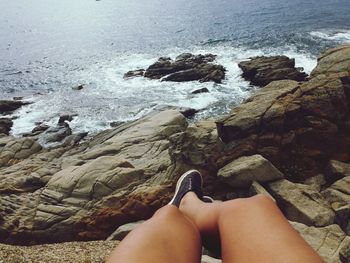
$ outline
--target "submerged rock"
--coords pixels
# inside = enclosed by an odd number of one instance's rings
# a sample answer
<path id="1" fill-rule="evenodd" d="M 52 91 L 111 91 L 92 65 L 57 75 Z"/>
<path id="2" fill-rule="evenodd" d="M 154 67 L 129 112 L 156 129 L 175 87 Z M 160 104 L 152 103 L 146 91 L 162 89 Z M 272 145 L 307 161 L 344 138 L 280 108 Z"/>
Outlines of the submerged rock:
<path id="1" fill-rule="evenodd" d="M 135 70 L 129 71 L 128 72 L 124 74 L 124 78 L 126 78 L 139 77 L 144 75 L 145 71 L 144 69 L 139 69 Z"/>
<path id="2" fill-rule="evenodd" d="M 25 102 L 17 100 L 0 100 L 0 113 L 5 114 L 11 113 L 12 112 L 20 108 L 24 105 L 30 104 L 29 102 Z"/>
<path id="3" fill-rule="evenodd" d="M 83 89 L 84 87 L 85 86 L 81 84 L 81 85 L 76 86 L 72 87 L 72 90 L 77 90 L 78 91 Z"/>
<path id="4" fill-rule="evenodd" d="M 295 60 L 289 58 L 285 56 L 276 56 L 266 57 L 262 56 L 253 58 L 248 61 L 239 62 L 239 66 L 243 71 L 242 77 L 250 81 L 254 85 L 260 86 L 264 86 L 268 84 L 273 81 L 280 80 L 286 80 L 305 81 L 307 74 L 301 71 L 297 68 L 295 68 Z"/>
<path id="5" fill-rule="evenodd" d="M 191 94 L 207 93 L 210 91 L 206 88 L 200 88 L 202 89 L 198 89 L 191 92 Z"/>
<path id="6" fill-rule="evenodd" d="M 143 69 L 141 69 L 127 72 L 124 76 L 126 79 L 127 77 L 142 76 L 152 79 L 162 79 L 162 81 L 173 81 L 177 82 L 188 81 L 193 81 L 198 80 L 202 82 L 215 81 L 213 82 L 220 83 L 225 77 L 225 73 L 226 69 L 220 65 L 212 64 L 216 56 L 211 54 L 201 55 L 196 55 L 185 53 L 180 55 L 173 61 L 169 58 L 163 57 L 159 58 L 158 61 L 148 67 L 145 72 Z"/>
<path id="7" fill-rule="evenodd" d="M 9 134 L 9 133 L 13 125 L 13 121 L 11 119 L 7 118 L 0 118 L 0 134 L 10 135 Z"/>

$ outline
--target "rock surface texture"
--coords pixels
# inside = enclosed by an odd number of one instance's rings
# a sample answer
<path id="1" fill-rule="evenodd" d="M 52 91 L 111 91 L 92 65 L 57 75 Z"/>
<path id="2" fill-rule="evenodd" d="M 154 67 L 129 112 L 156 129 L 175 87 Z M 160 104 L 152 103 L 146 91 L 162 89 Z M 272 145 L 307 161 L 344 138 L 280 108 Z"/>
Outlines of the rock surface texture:
<path id="1" fill-rule="evenodd" d="M 327 51 L 321 56 L 317 66 L 307 81 L 284 80 L 274 81 L 259 90 L 249 99 L 218 120 L 208 120 L 190 124 L 178 109 L 166 109 L 130 123 L 124 123 L 86 139 L 80 144 L 75 143 L 85 135 L 69 135 L 69 125 L 65 122 L 57 128 L 40 127 L 28 137 L 18 139 L 3 134 L 0 138 L 0 242 L 11 244 L 32 244 L 70 241 L 107 239 L 118 227 L 129 223 L 147 219 L 171 198 L 176 181 L 182 173 L 190 169 L 199 169 L 204 176 L 204 192 L 221 201 L 261 193 L 271 196 L 289 220 L 297 222 L 294 226 L 327 262 L 349 262 L 349 218 L 350 112 L 350 46 L 343 46 Z M 180 71 L 183 77 L 195 70 L 213 66 L 214 56 L 183 54 L 174 61 L 164 57 L 146 70 L 144 77 L 180 79 Z M 57 137 L 67 142 L 49 148 L 40 146 L 40 140 L 44 135 L 55 142 Z M 261 68 L 267 67 L 263 60 Z M 201 75 L 200 80 L 208 79 Z"/>
<path id="2" fill-rule="evenodd" d="M 176 82 L 191 81 L 196 81 L 207 82 L 212 81 L 220 84 L 225 77 L 225 73 L 226 69 L 222 65 L 213 64 L 216 56 L 211 54 L 201 55 L 194 55 L 189 53 L 185 53 L 177 56 L 174 62 L 171 58 L 163 57 L 159 58 L 158 61 L 148 67 L 145 71 L 141 69 L 127 72 L 123 77 L 128 78 L 138 76 L 143 76 L 147 78 L 154 79 L 160 79 L 163 81 L 172 81 Z"/>
<path id="3" fill-rule="evenodd" d="M 262 56 L 253 58 L 248 61 L 239 62 L 239 66 L 243 72 L 242 76 L 247 80 L 251 81 L 252 85 L 263 86 L 268 84 L 273 81 L 280 80 L 286 80 L 305 81 L 307 75 L 299 69 L 295 67 L 295 60 L 289 58 L 285 56 L 278 56 L 266 57 Z"/>

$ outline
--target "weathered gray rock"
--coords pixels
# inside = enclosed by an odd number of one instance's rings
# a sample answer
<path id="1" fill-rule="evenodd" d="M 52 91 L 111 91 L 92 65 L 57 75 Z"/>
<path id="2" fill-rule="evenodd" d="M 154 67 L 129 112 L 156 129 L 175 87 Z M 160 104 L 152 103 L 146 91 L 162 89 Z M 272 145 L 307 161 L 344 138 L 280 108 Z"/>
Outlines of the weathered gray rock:
<path id="1" fill-rule="evenodd" d="M 37 142 L 32 139 L 28 138 L 25 138 L 21 139 L 14 139 L 7 142 L 5 146 L 0 149 L 0 167 L 4 166 L 8 166 L 21 160 L 25 159 L 34 154 L 40 151 L 42 147 Z"/>
<path id="2" fill-rule="evenodd" d="M 122 240 L 133 230 L 145 221 L 142 220 L 137 222 L 131 223 L 129 223 L 121 226 L 106 239 L 106 241 L 117 240 L 121 241 Z"/>
<path id="3" fill-rule="evenodd" d="M 335 213 L 331 208 L 329 203 L 325 200 L 321 194 L 312 187 L 300 184 L 295 184 L 285 179 L 269 183 L 269 189 L 271 193 L 275 198 L 281 209 L 289 220 L 299 222 L 311 226 L 311 225 L 318 226 L 325 226 L 333 224 L 335 219 Z"/>
<path id="4" fill-rule="evenodd" d="M 4 219 L 0 224 L 0 238 L 2 242 L 27 244 L 45 242 L 56 242 L 81 239 L 86 240 L 107 238 L 114 229 L 125 222 L 136 221 L 148 218 L 161 206 L 170 200 L 172 184 L 182 172 L 182 168 L 175 165 L 169 155 L 170 137 L 175 134 L 183 132 L 187 126 L 186 118 L 176 110 L 168 110 L 147 116 L 137 121 L 125 124 L 111 130 L 100 133 L 81 145 L 65 148 L 56 148 L 48 150 L 0 170 L 0 201 L 0 217 Z"/>
<path id="5" fill-rule="evenodd" d="M 252 196 L 256 195 L 261 194 L 265 195 L 269 197 L 275 202 L 277 201 L 271 196 L 271 195 L 261 184 L 254 180 L 249 190 L 249 194 Z"/>
<path id="6" fill-rule="evenodd" d="M 309 227 L 303 224 L 295 222 L 290 222 L 292 225 L 303 237 L 318 253 L 327 263 L 346 263 L 350 262 L 350 237 L 345 234 L 337 225 L 332 225 L 325 227 L 315 228 L 317 227 Z"/>
<path id="7" fill-rule="evenodd" d="M 144 74 L 144 77 L 154 79 L 161 79 L 164 81 L 174 81 L 178 82 L 185 81 L 191 81 L 198 80 L 202 82 L 213 81 L 219 84 L 225 77 L 225 73 L 226 69 L 220 65 L 212 64 L 216 56 L 211 54 L 201 55 L 194 55 L 187 53 L 185 53 L 178 56 L 174 62 L 169 58 L 162 57 L 156 62 L 148 67 Z M 133 75 L 134 71 L 126 73 L 129 75 Z"/>
<path id="8" fill-rule="evenodd" d="M 350 176 L 350 164 L 342 162 L 335 160 L 331 160 L 326 168 L 326 174 L 327 181 L 332 183 L 339 179 L 344 178 L 342 177 Z"/>
<path id="9" fill-rule="evenodd" d="M 270 181 L 284 178 L 284 175 L 277 169 L 266 159 L 259 155 L 252 155 L 254 156 L 241 157 L 233 161 L 222 168 L 218 172 L 218 177 L 224 180 L 225 182 L 234 187 L 246 187 L 250 185 L 254 181 L 262 182 L 266 182 Z"/>
<path id="10" fill-rule="evenodd" d="M 331 206 L 336 214 L 336 223 L 340 225 L 345 232 L 350 236 L 350 176 L 347 176 L 340 180 L 339 180 L 329 187 L 329 188 L 322 192 L 323 196 L 330 202 Z"/>
<path id="11" fill-rule="evenodd" d="M 350 61 L 350 45 L 345 45 L 330 49 L 325 52 L 318 58 L 318 62 L 316 68 L 311 72 L 311 77 L 316 77 L 322 75 L 324 75 L 330 78 L 338 77 L 338 78 L 346 76 L 349 77 L 350 75 L 349 67 Z"/>
<path id="12" fill-rule="evenodd" d="M 296 180 L 301 181 L 323 172 L 328 160 L 341 157 L 345 161 L 350 160 L 349 147 L 350 149 L 350 132 L 347 124 L 350 119 L 349 102 L 350 86 L 342 78 L 329 79 L 324 76 L 318 76 L 302 84 L 294 81 L 275 81 L 255 93 L 255 95 L 242 104 L 232 110 L 228 116 L 217 121 L 219 138 L 225 143 L 226 162 L 244 155 L 260 154 L 269 160 L 286 175 Z"/>
<path id="13" fill-rule="evenodd" d="M 244 71 L 242 75 L 245 79 L 250 80 L 253 85 L 264 86 L 268 84 L 273 81 L 280 80 L 286 80 L 305 81 L 307 74 L 301 71 L 297 68 L 295 68 L 295 60 L 289 58 L 285 56 L 276 56 L 266 57 L 262 56 L 253 58 L 248 61 L 244 61 L 239 63 L 239 67 Z"/>
<path id="14" fill-rule="evenodd" d="M 314 176 L 307 179 L 302 183 L 308 185 L 314 188 L 315 190 L 320 192 L 322 188 L 322 187 L 326 185 L 326 180 L 324 175 L 323 174 L 319 174 L 319 175 Z"/>

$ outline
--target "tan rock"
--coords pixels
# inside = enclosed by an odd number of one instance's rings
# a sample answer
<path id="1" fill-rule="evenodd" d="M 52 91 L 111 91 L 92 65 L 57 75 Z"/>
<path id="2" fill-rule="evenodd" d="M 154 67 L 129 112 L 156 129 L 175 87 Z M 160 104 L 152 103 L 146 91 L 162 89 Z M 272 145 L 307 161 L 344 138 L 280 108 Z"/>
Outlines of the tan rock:
<path id="1" fill-rule="evenodd" d="M 187 121 L 182 114 L 174 110 L 168 110 L 153 114 L 134 122 L 119 126 L 109 131 L 100 133 L 84 144 L 70 147 L 47 150 L 11 166 L 0 169 L 0 190 L 3 194 L 0 199 L 0 215 L 4 223 L 0 223 L 1 241 L 27 244 L 38 242 L 66 241 L 80 239 L 103 239 L 109 236 L 115 228 L 127 222 L 145 219 L 151 216 L 154 211 L 170 199 L 169 187 L 180 175 L 172 158 L 169 153 L 169 147 L 173 142 L 169 139 L 172 135 L 183 132 L 187 127 Z M 18 149 L 24 148 L 15 145 L 13 151 L 18 155 Z M 25 141 L 26 148 L 30 148 L 29 144 Z M 13 193 L 8 196 L 4 193 Z"/>
<path id="2" fill-rule="evenodd" d="M 332 225 L 325 227 L 315 228 L 317 227 L 309 227 L 303 224 L 295 222 L 291 222 L 292 225 L 303 237 L 318 253 L 327 263 L 345 263 L 350 262 L 350 237 L 345 234 L 337 225 Z"/>
<path id="3" fill-rule="evenodd" d="M 344 45 L 331 49 L 329 49 L 318 58 L 318 63 L 315 69 L 311 72 L 311 77 L 315 77 L 319 75 L 335 76 L 337 77 L 350 76 L 350 45 Z"/>
<path id="4" fill-rule="evenodd" d="M 299 222 L 307 225 L 324 226 L 333 224 L 335 219 L 335 214 L 328 203 L 319 192 L 318 192 L 312 187 L 300 184 L 296 184 L 284 179 L 269 184 L 270 191 L 276 199 L 279 206 L 289 220 Z"/>
<path id="5" fill-rule="evenodd" d="M 246 187 L 252 184 L 253 181 L 266 182 L 284 178 L 284 175 L 277 169 L 266 159 L 259 155 L 252 155 L 254 156 L 241 157 L 233 161 L 219 170 L 218 173 L 218 177 L 222 179 L 230 185 L 234 187 Z"/>
<path id="6" fill-rule="evenodd" d="M 350 176 L 347 176 L 340 180 L 339 180 L 329 187 L 329 188 L 322 192 L 323 196 L 330 202 L 331 206 L 336 214 L 336 221 L 349 236 L 350 234 Z"/>

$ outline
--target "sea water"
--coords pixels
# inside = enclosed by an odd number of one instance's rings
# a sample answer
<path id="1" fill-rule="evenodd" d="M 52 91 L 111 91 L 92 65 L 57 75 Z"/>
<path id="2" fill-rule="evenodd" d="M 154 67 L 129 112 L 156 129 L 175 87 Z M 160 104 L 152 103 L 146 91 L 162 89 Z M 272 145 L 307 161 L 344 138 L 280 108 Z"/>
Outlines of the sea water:
<path id="1" fill-rule="evenodd" d="M 199 110 L 196 119 L 214 117 L 225 113 L 251 95 L 257 88 L 242 79 L 238 63 L 251 57 L 259 55 L 286 55 L 296 59 L 296 66 L 310 73 L 316 64 L 317 55 L 327 48 L 350 42 L 350 0 L 344 0 L 243 0 L 175 0 L 171 1 L 157 0 L 73 0 L 0 0 L 0 99 L 9 99 L 20 96 L 33 103 L 15 112 L 13 134 L 18 135 L 31 130 L 37 121 L 54 125 L 62 114 L 78 114 L 70 125 L 76 131 L 87 131 L 91 133 L 108 128 L 111 121 L 128 121 L 136 119 L 162 106 L 190 107 Z M 175 57 L 184 51 L 196 54 L 212 53 L 217 55 L 216 62 L 226 67 L 227 75 L 222 84 L 191 82 L 181 83 L 163 82 L 141 78 L 123 79 L 123 74 L 130 70 L 147 67 L 161 56 Z M 207 87 L 210 93 L 191 95 L 192 90 Z M 84 89 L 77 91 L 71 87 L 84 84 Z"/>

